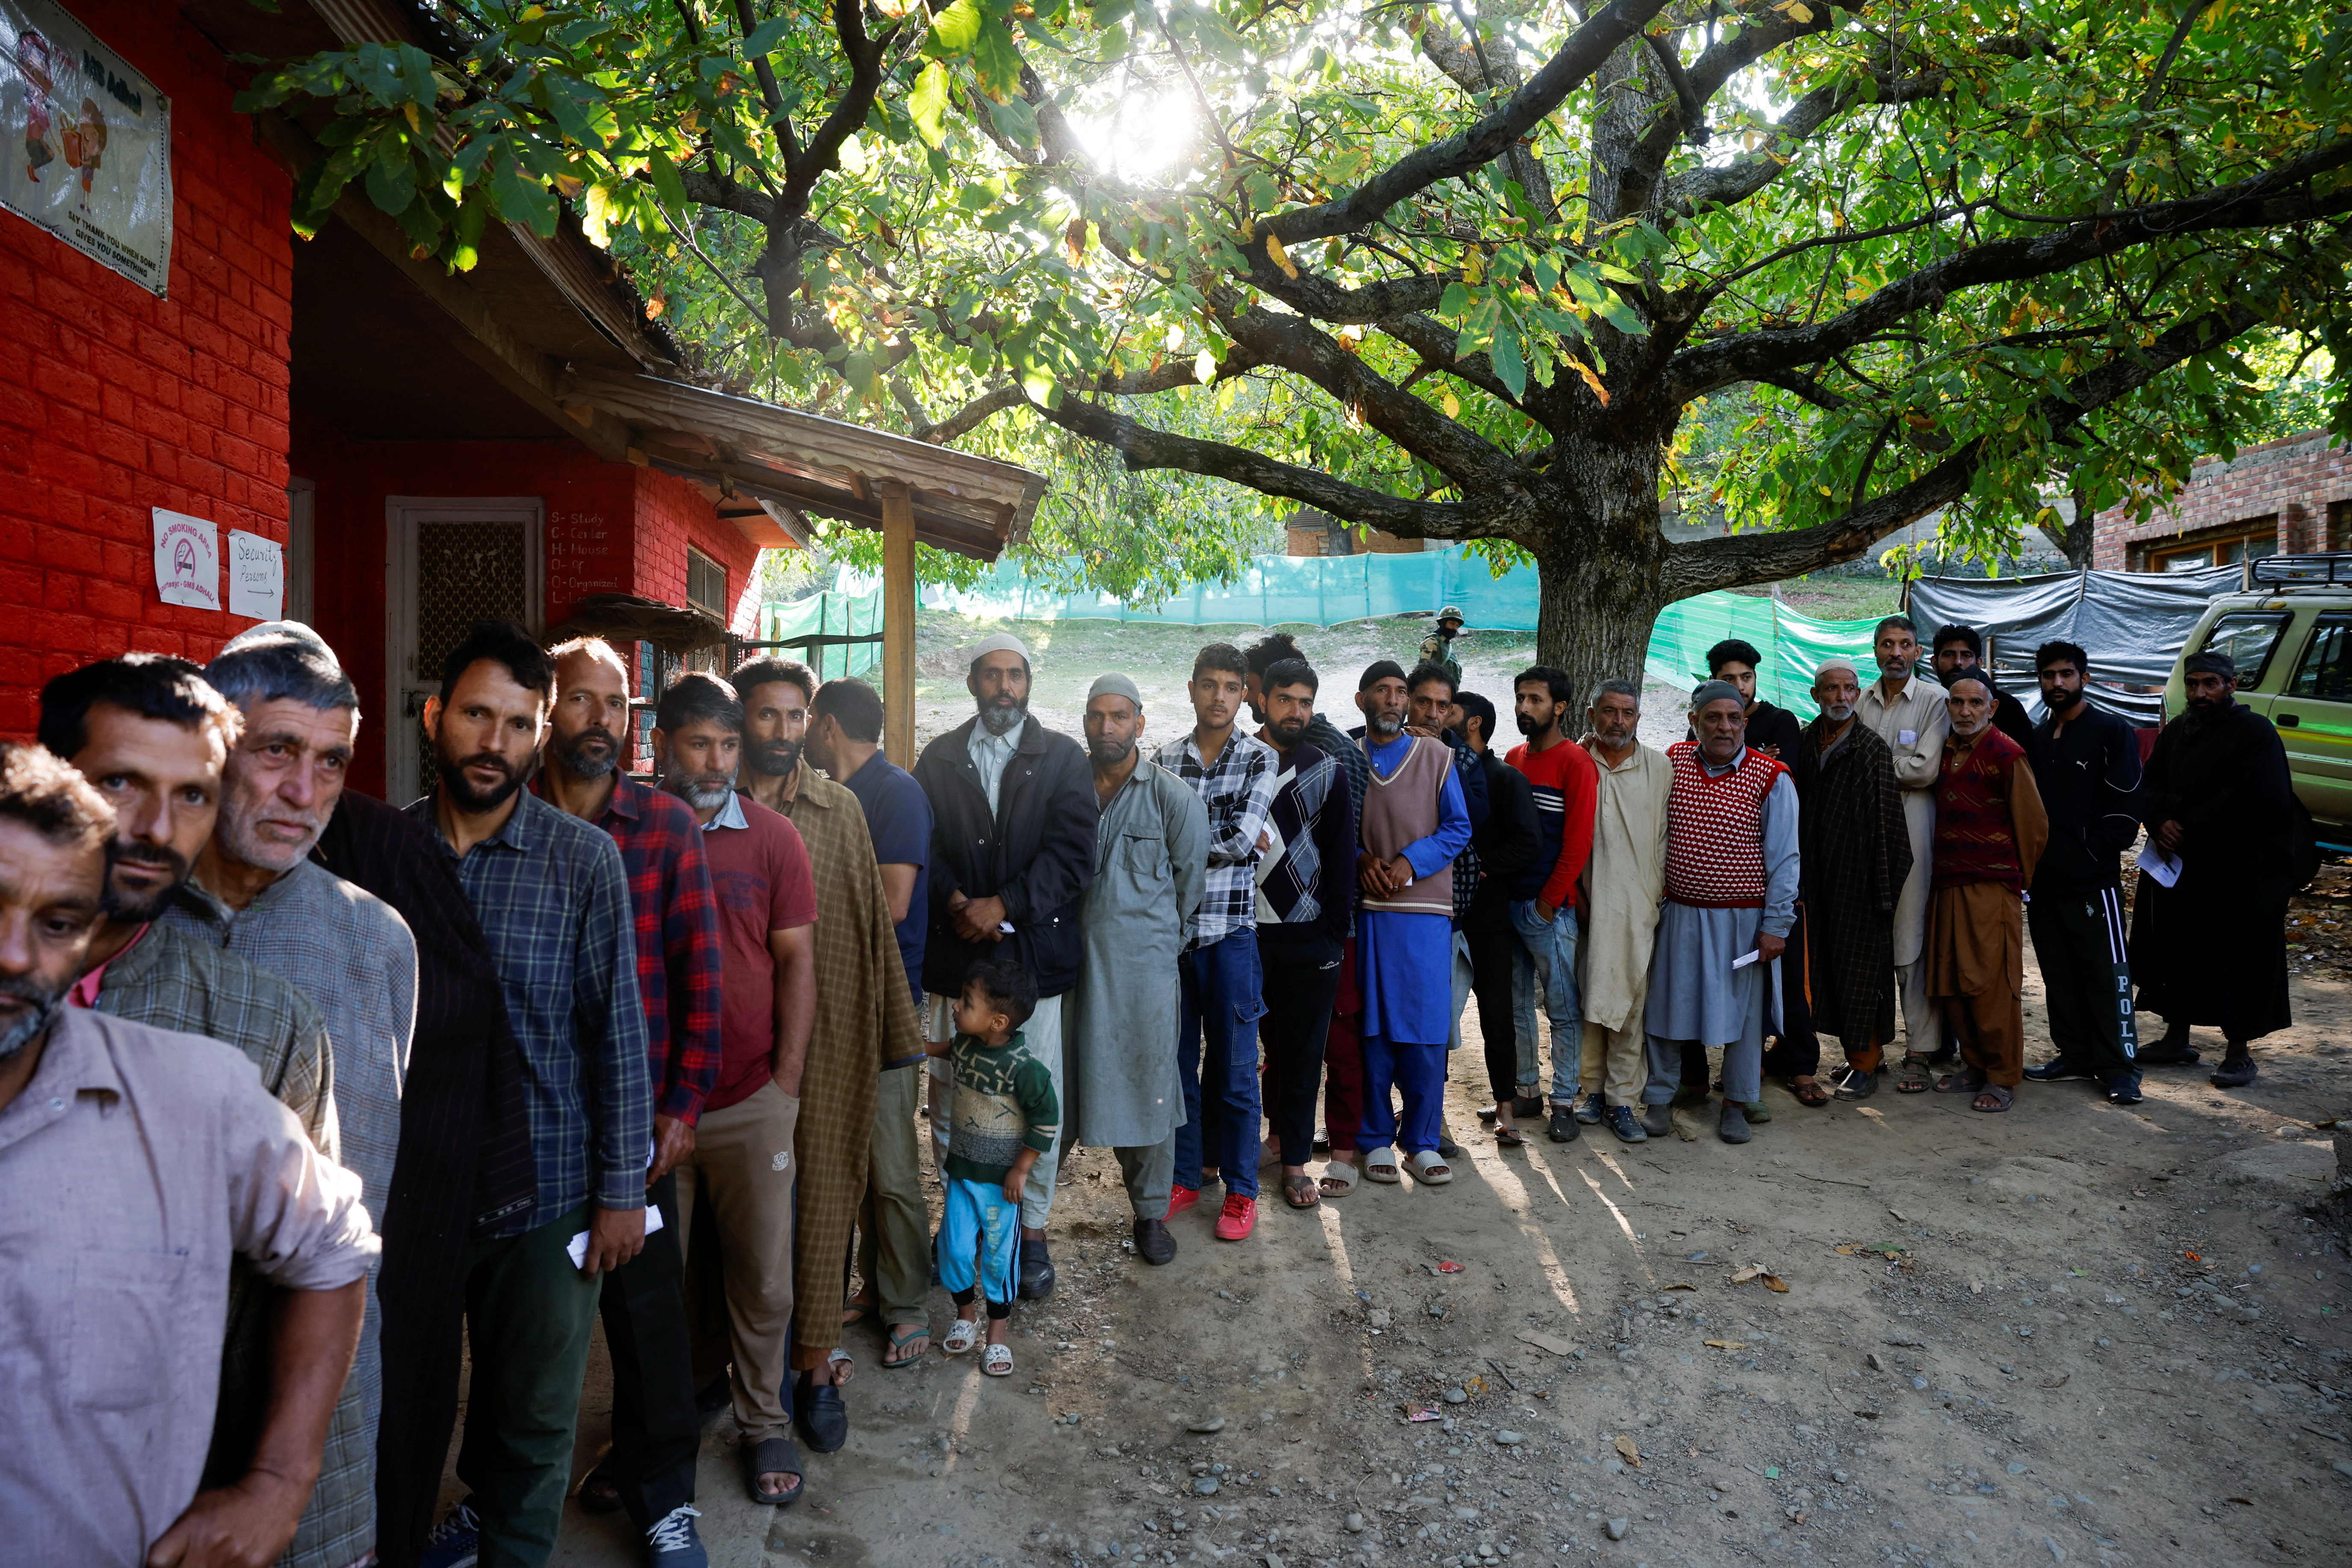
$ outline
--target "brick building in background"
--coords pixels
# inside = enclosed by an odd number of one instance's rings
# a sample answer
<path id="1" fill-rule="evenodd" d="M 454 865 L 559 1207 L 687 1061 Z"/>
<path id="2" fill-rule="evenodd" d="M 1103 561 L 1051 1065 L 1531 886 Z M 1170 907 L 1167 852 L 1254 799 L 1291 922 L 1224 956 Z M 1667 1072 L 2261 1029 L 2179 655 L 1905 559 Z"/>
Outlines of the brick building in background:
<path id="1" fill-rule="evenodd" d="M 2310 432 L 2241 449 L 2234 460 L 2200 460 L 2179 495 L 2141 524 L 2132 524 L 2121 508 L 2099 514 L 2095 522 L 2093 566 L 2100 570 L 2166 571 L 2224 565 L 2272 554 L 2352 549 L 2352 451 L 2336 444 L 2323 432 Z"/>
<path id="2" fill-rule="evenodd" d="M 423 787 L 416 715 L 446 650 L 476 615 L 507 613 L 542 631 L 562 627 L 590 595 L 635 595 L 719 631 L 751 632 L 752 570 L 762 545 L 791 545 L 793 522 L 699 472 L 649 458 L 639 429 L 563 395 L 566 375 L 588 368 L 627 376 L 677 374 L 677 353 L 616 268 L 569 226 L 552 239 L 492 227 L 475 271 L 455 277 L 410 258 L 408 239 L 359 197 L 308 243 L 289 227 L 294 171 L 312 155 L 301 124 L 235 113 L 241 53 L 284 59 L 373 37 L 409 41 L 409 13 L 389 0 L 287 5 L 275 16 L 242 0 L 85 0 L 67 13 L 146 79 L 169 118 L 170 255 L 161 296 L 16 212 L 0 212 L 0 286 L 12 300 L 0 371 L 0 733 L 29 734 L 42 681 L 89 659 L 139 648 L 206 659 L 251 617 L 163 602 L 152 558 L 156 508 L 283 546 L 285 614 L 317 625 L 356 679 L 365 710 L 354 784 L 399 800 Z M 629 648 L 644 673 L 655 673 L 650 649 Z M 0 39 L 13 72 L 18 37 Z"/>

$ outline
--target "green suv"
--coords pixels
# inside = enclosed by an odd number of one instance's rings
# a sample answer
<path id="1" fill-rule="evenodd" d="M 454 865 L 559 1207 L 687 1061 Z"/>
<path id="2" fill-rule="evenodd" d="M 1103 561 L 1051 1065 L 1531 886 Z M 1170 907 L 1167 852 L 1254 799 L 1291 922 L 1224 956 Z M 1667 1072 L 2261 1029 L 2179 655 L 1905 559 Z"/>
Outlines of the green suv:
<path id="1" fill-rule="evenodd" d="M 2238 670 L 2237 700 L 2273 721 L 2286 751 L 2296 793 L 2313 817 L 2336 829 L 2326 836 L 2342 843 L 2352 831 L 2352 553 L 2268 557 L 2252 563 L 2253 590 L 2216 598 L 2189 637 L 2183 654 L 2210 649 L 2229 653 Z M 2164 714 L 2168 720 L 2186 710 L 2181 662 L 2177 660 L 2165 689 Z"/>

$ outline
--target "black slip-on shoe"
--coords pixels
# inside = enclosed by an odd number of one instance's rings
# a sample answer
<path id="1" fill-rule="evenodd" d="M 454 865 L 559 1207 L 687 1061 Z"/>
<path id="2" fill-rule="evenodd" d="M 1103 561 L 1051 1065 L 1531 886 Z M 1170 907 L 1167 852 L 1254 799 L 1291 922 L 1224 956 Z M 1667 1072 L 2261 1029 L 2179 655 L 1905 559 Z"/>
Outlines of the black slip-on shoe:
<path id="1" fill-rule="evenodd" d="M 1148 1264 L 1160 1267 L 1172 1261 L 1178 1251 L 1177 1242 L 1162 1219 L 1142 1218 L 1133 1221 L 1133 1238 L 1136 1254 Z"/>
<path id="2" fill-rule="evenodd" d="M 1547 1135 L 1550 1142 L 1563 1143 L 1574 1141 L 1580 1135 L 1580 1124 L 1570 1106 L 1559 1105 L 1550 1108 L 1547 1128 Z"/>
<path id="3" fill-rule="evenodd" d="M 814 1451 L 824 1454 L 835 1453 L 845 1445 L 849 1433 L 849 1420 L 845 1404 L 838 1387 L 830 1384 L 818 1385 L 804 1373 L 794 1390 L 793 1418 L 802 1436 Z"/>
<path id="4" fill-rule="evenodd" d="M 1025 1300 L 1043 1300 L 1051 1294 L 1056 1280 L 1056 1274 L 1051 1259 L 1047 1238 L 1042 1237 L 1033 1239 L 1024 1237 L 1019 1240 L 1018 1298 Z"/>
<path id="5" fill-rule="evenodd" d="M 2095 1076 L 2086 1068 L 2061 1056 L 2055 1058 L 2039 1067 L 2030 1067 L 2024 1069 L 2024 1078 L 2030 1081 L 2042 1082 L 2053 1082 L 2076 1079 L 2090 1079 Z"/>
<path id="6" fill-rule="evenodd" d="M 1664 1137 L 1672 1131 L 1672 1107 L 1670 1103 L 1661 1102 L 1645 1106 L 1640 1120 L 1640 1126 L 1650 1138 Z"/>
<path id="7" fill-rule="evenodd" d="M 2243 1088 L 2254 1082 L 2258 1075 L 2258 1065 L 2250 1054 L 2232 1058 L 2226 1058 L 2210 1075 L 2209 1080 L 2214 1087 L 2228 1089 Z"/>
<path id="8" fill-rule="evenodd" d="M 1751 1141 L 1752 1133 L 1748 1120 L 1738 1101 L 1727 1100 L 1721 1111 L 1718 1126 L 1718 1135 L 1726 1143 L 1742 1144 Z"/>
<path id="9" fill-rule="evenodd" d="M 1849 1102 L 1864 1099 L 1875 1092 L 1878 1086 L 1878 1074 L 1850 1066 L 1845 1071 L 1832 1092 L 1833 1098 Z"/>

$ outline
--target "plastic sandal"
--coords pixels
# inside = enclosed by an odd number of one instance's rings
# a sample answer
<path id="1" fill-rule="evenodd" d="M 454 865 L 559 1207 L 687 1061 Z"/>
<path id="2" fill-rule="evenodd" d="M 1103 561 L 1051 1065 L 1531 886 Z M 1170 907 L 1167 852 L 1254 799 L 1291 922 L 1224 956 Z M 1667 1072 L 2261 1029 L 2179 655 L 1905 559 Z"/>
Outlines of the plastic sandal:
<path id="1" fill-rule="evenodd" d="M 1009 1345 L 992 1343 L 984 1347 L 980 1369 L 987 1375 L 996 1377 L 1009 1376 L 1013 1370 L 1013 1357 Z"/>
<path id="2" fill-rule="evenodd" d="M 1409 1164 L 1417 1182 L 1423 1184 L 1434 1185 L 1445 1184 L 1453 1179 L 1453 1173 L 1444 1158 L 1432 1149 L 1412 1155 Z"/>
<path id="3" fill-rule="evenodd" d="M 909 1326 L 904 1332 L 886 1331 L 888 1344 L 892 1349 L 902 1352 L 900 1359 L 882 1358 L 880 1364 L 884 1370 L 902 1370 L 918 1365 L 925 1359 L 929 1349 L 910 1355 L 903 1354 L 905 1346 L 913 1340 L 919 1338 L 928 1340 L 929 1333 L 927 1325 Z"/>
<path id="4" fill-rule="evenodd" d="M 1514 1125 L 1503 1125 L 1498 1122 L 1495 1129 L 1495 1139 L 1498 1146 L 1507 1148 L 1524 1147 L 1526 1140 Z"/>
<path id="5" fill-rule="evenodd" d="M 941 1352 L 950 1356 L 962 1354 L 971 1351 L 979 1339 L 980 1326 L 977 1321 L 958 1318 L 940 1344 Z"/>
<path id="6" fill-rule="evenodd" d="M 745 1488 L 753 1502 L 772 1506 L 786 1506 L 799 1500 L 805 1484 L 802 1458 L 796 1446 L 788 1438 L 772 1437 L 742 1446 L 740 1450 Z M 761 1474 L 789 1474 L 797 1478 L 789 1489 L 779 1492 L 764 1492 L 757 1482 Z"/>
<path id="7" fill-rule="evenodd" d="M 1293 1175 L 1285 1173 L 1281 1184 L 1285 1201 L 1291 1208 L 1301 1210 L 1313 1208 L 1319 1204 L 1321 1194 L 1314 1179 L 1304 1174 Z"/>
<path id="8" fill-rule="evenodd" d="M 1971 1110 L 1990 1113 L 2006 1111 L 2012 1107 L 2015 1098 L 2013 1089 L 1988 1083 L 1981 1086 L 1976 1100 L 1971 1104 Z M 1980 1102 L 1988 1098 L 1997 1102 L 1989 1106 Z"/>
<path id="9" fill-rule="evenodd" d="M 1906 1055 L 1899 1065 L 1897 1080 L 1895 1087 L 1898 1093 L 1914 1094 L 1928 1091 L 1931 1087 L 1928 1060 L 1916 1055 Z"/>
<path id="10" fill-rule="evenodd" d="M 1359 1184 L 1359 1176 L 1355 1166 L 1348 1162 L 1334 1160 L 1328 1162 L 1317 1180 L 1324 1198 L 1335 1198 L 1346 1195 L 1353 1191 Z"/>
<path id="11" fill-rule="evenodd" d="M 1802 1105 L 1817 1108 L 1827 1104 L 1831 1097 L 1829 1091 L 1822 1089 L 1815 1079 L 1809 1075 L 1790 1080 L 1790 1091 Z"/>
<path id="12" fill-rule="evenodd" d="M 1394 1184 L 1401 1181 L 1400 1168 L 1393 1151 L 1389 1148 L 1370 1152 L 1364 1160 L 1363 1173 L 1367 1180 L 1384 1184 Z"/>
<path id="13" fill-rule="evenodd" d="M 1964 1068 L 1944 1075 L 1936 1080 L 1933 1087 L 1936 1093 L 1954 1094 L 1964 1093 L 1973 1095 L 1988 1087 L 1986 1078 L 1974 1068 Z"/>

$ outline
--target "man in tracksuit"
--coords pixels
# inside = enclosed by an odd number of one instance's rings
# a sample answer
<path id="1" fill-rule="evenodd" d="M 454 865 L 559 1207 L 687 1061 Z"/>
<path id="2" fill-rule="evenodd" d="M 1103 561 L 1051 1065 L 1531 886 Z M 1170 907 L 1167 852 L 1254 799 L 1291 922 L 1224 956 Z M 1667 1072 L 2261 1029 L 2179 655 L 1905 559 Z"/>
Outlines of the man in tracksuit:
<path id="1" fill-rule="evenodd" d="M 2138 835 L 2137 801 L 2142 769 L 2137 735 L 2126 720 L 2091 706 L 2086 695 L 2087 657 L 2079 646 L 2053 641 L 2036 650 L 2036 668 L 2048 716 L 2032 732 L 2028 754 L 2049 818 L 2049 841 L 2033 878 L 2028 921 L 2044 984 L 2055 1058 L 2024 1075 L 2040 1082 L 2081 1076 L 2101 1081 L 2114 1103 L 2130 1105 L 2141 1100 L 2140 1078 L 2118 860 Z"/>

